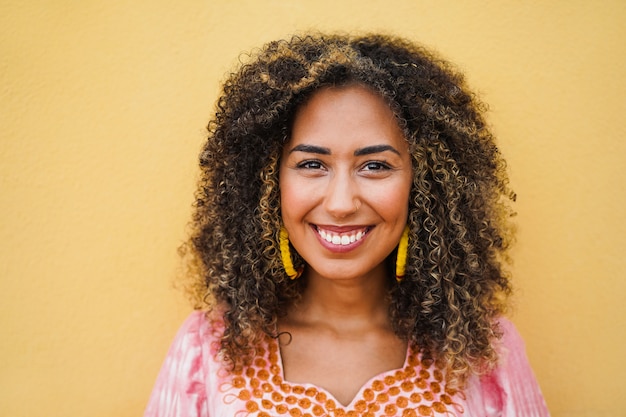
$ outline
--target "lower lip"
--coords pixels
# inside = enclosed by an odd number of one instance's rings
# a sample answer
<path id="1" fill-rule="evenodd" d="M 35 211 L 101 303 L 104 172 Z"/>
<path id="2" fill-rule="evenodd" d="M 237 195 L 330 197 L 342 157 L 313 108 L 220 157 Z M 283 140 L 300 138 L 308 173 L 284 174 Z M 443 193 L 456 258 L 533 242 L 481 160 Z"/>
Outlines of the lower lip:
<path id="1" fill-rule="evenodd" d="M 369 229 L 361 239 L 351 243 L 347 245 L 336 245 L 329 242 L 322 238 L 318 232 L 315 226 L 311 226 L 318 240 L 322 246 L 331 252 L 336 253 L 345 253 L 353 250 L 363 244 L 365 240 L 368 236 L 370 231 Z"/>

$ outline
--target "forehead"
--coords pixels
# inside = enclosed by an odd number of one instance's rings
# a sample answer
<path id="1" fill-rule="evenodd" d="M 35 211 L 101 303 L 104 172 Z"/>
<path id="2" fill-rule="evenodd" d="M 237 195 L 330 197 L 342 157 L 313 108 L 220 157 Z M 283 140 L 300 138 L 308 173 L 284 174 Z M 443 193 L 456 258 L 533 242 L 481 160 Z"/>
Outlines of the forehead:
<path id="1" fill-rule="evenodd" d="M 310 142 L 323 142 L 327 145 L 339 146 L 343 144 L 358 146 L 374 142 L 391 144 L 398 146 L 405 142 L 403 133 L 399 126 L 395 115 L 391 108 L 384 99 L 364 86 L 358 85 L 351 85 L 340 87 L 325 87 L 315 92 L 297 111 L 294 119 L 289 142 L 295 144 Z"/>

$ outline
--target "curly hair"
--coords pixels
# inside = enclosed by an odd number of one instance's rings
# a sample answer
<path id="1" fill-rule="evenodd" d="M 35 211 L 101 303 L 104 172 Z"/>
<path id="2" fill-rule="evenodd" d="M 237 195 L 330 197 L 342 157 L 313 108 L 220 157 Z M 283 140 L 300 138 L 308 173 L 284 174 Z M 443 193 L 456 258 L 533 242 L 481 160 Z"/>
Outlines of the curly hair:
<path id="1" fill-rule="evenodd" d="M 409 204 L 410 241 L 405 279 L 389 288 L 391 322 L 396 334 L 445 366 L 450 380 L 462 383 L 471 372 L 480 372 L 495 364 L 497 356 L 493 341 L 499 336 L 496 318 L 503 313 L 511 290 L 505 266 L 512 236 L 510 200 L 515 198 L 509 188 L 505 164 L 484 119 L 485 106 L 467 89 L 463 78 L 451 65 L 422 47 L 401 38 L 382 35 L 349 36 L 315 34 L 272 42 L 257 51 L 225 81 L 200 159 L 202 173 L 196 195 L 190 241 L 184 246 L 197 265 L 192 291 L 198 308 L 218 309 L 226 327 L 221 338 L 221 353 L 235 366 L 254 354 L 254 347 L 261 337 L 276 336 L 277 320 L 286 314 L 287 308 L 300 297 L 305 286 L 304 280 L 290 280 L 282 269 L 278 236 L 281 224 L 278 171 L 281 149 L 289 137 L 291 124 L 297 108 L 322 86 L 365 85 L 388 102 L 408 142 L 413 164 L 413 178 Z"/>

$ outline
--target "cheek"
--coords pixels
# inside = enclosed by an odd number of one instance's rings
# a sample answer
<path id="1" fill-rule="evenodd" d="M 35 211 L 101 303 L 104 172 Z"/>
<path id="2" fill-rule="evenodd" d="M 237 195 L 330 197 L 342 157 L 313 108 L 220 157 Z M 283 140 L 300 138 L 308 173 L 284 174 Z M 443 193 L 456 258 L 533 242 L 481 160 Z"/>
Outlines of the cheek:
<path id="1" fill-rule="evenodd" d="M 389 220 L 398 219 L 398 221 L 405 222 L 408 217 L 408 212 L 410 192 L 410 182 L 405 181 L 401 181 L 392 186 L 383 187 L 378 189 L 376 194 L 373 199 L 376 203 L 378 212 L 385 218 Z M 392 204 L 389 202 L 395 202 Z"/>
<path id="2" fill-rule="evenodd" d="M 286 224 L 291 221 L 296 221 L 305 211 L 307 204 L 307 192 L 303 192 L 307 188 L 300 185 L 292 179 L 288 177 L 289 178 L 281 178 L 280 183 L 280 196 L 281 212 L 283 220 Z"/>

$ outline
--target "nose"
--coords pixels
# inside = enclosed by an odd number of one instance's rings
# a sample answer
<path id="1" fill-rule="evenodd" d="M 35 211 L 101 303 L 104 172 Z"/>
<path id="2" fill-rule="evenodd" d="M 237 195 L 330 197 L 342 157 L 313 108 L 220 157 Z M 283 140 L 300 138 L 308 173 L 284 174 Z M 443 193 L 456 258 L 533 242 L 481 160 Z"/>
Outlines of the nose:
<path id="1" fill-rule="evenodd" d="M 344 218 L 356 212 L 360 206 L 359 192 L 358 185 L 349 173 L 337 173 L 330 178 L 326 192 L 324 203 L 326 211 L 334 217 L 340 219 Z"/>

